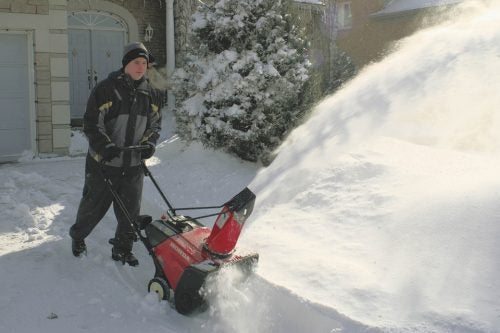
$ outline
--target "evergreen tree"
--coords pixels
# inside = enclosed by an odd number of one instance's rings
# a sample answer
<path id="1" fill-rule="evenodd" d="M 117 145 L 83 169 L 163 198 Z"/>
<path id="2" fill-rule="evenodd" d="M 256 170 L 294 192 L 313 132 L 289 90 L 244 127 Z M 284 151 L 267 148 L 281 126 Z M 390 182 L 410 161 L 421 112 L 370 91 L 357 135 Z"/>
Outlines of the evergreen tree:
<path id="1" fill-rule="evenodd" d="M 189 40 L 190 45 L 185 66 L 174 75 L 177 88 L 177 121 L 179 134 L 184 138 L 200 140 L 204 145 L 216 148 L 224 148 L 244 159 L 253 161 L 265 159 L 282 141 L 287 132 L 295 126 L 301 113 L 301 96 L 304 85 L 308 78 L 309 64 L 307 57 L 306 43 L 300 38 L 298 28 L 292 25 L 286 12 L 288 0 L 218 0 L 200 7 L 193 17 L 193 24 Z"/>

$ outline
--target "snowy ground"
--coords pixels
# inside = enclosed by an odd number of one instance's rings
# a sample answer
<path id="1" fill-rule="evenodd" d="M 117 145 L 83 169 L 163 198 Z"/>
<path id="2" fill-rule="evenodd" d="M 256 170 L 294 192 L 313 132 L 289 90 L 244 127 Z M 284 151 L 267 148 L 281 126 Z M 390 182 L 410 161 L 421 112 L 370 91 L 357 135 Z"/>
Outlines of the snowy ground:
<path id="1" fill-rule="evenodd" d="M 500 332 L 500 248 L 497 241 L 500 236 L 500 112 L 500 74 L 500 5 L 493 5 L 483 11 L 468 7 L 469 17 L 413 36 L 395 53 L 361 73 L 350 85 L 318 106 L 311 118 L 292 134 L 268 169 L 238 160 L 219 152 L 208 151 L 196 144 L 188 146 L 167 132 L 149 167 L 175 206 L 220 204 L 248 185 L 257 195 L 256 209 L 246 225 L 239 245 L 261 253 L 255 276 L 241 285 L 231 287 L 232 271 L 209 285 L 217 293 L 208 312 L 190 318 L 179 315 L 165 303 L 146 293 L 146 285 L 153 273 L 152 261 L 139 243 L 135 248 L 141 265 L 133 269 L 111 261 L 107 239 L 113 235 L 115 220 L 110 212 L 87 240 L 89 251 L 85 258 L 73 258 L 67 232 L 74 219 L 83 183 L 83 157 L 38 159 L 0 166 L 0 268 L 0 332 L 262 332 L 439 332 L 476 333 Z M 143 211 L 158 216 L 165 208 L 150 182 L 146 179 Z M 82 139 L 75 133 L 72 152 L 84 150 Z"/>

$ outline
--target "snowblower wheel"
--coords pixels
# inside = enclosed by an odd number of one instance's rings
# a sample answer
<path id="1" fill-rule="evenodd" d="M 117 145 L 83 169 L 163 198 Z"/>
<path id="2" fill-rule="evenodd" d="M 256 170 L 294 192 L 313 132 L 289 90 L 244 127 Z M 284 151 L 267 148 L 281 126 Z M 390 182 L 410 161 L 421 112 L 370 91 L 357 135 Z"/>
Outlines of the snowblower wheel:
<path id="1" fill-rule="evenodd" d="M 170 288 L 164 278 L 156 277 L 152 279 L 151 279 L 148 285 L 148 292 L 151 293 L 153 292 L 157 294 L 159 301 L 165 300 L 169 301 L 170 292 Z"/>

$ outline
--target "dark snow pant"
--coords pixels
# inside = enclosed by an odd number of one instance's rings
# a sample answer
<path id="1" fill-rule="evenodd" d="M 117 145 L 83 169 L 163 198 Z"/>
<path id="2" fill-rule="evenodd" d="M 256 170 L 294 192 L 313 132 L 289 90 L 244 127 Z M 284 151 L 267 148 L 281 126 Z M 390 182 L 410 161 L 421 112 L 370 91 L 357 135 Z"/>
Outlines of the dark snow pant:
<path id="1" fill-rule="evenodd" d="M 85 168 L 85 182 L 83 190 L 83 195 L 78 210 L 75 224 L 70 229 L 70 235 L 73 239 L 82 240 L 86 238 L 105 215 L 113 202 L 114 212 L 118 222 L 115 234 L 115 241 L 114 246 L 117 251 L 132 251 L 134 237 L 134 233 L 129 221 L 118 205 L 114 200 L 103 179 L 100 169 L 100 165 L 92 157 L 87 156 Z M 111 180 L 114 188 L 123 202 L 131 217 L 139 216 L 142 193 L 143 181 L 144 174 L 140 166 L 126 168 L 122 168 L 105 166 L 105 173 Z"/>

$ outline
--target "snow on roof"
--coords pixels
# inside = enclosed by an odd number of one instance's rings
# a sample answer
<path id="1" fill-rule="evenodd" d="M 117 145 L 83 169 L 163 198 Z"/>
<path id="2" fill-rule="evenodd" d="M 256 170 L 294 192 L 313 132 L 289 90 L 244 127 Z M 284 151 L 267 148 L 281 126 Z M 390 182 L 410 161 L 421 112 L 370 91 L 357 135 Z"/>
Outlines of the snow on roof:
<path id="1" fill-rule="evenodd" d="M 456 4 L 464 0 L 393 0 L 388 4 L 381 10 L 371 15 L 376 17 L 393 15 L 393 14 L 432 7 L 446 5 Z"/>
<path id="2" fill-rule="evenodd" d="M 294 0 L 295 2 L 302 3 L 306 3 L 313 4 L 322 5 L 324 4 L 322 0 Z"/>

